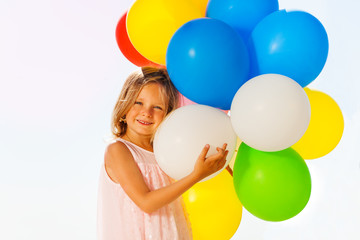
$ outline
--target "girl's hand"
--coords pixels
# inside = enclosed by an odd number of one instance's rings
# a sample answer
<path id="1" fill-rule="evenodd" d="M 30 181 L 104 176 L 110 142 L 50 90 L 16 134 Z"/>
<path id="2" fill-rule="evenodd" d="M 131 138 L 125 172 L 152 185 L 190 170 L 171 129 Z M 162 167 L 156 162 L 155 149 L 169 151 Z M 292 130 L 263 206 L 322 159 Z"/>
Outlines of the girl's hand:
<path id="1" fill-rule="evenodd" d="M 199 156 L 195 164 L 194 168 L 193 173 L 199 181 L 223 168 L 226 162 L 226 158 L 228 153 L 228 150 L 226 150 L 227 144 L 225 143 L 222 148 L 217 147 L 216 150 L 219 151 L 215 154 L 211 155 L 207 157 L 206 156 L 210 148 L 211 147 L 207 144 L 206 144 Z"/>
<path id="2" fill-rule="evenodd" d="M 218 153 L 217 153 L 206 158 L 210 146 L 206 145 L 196 162 L 193 172 L 189 175 L 167 186 L 154 190 L 150 190 L 144 179 L 145 178 L 142 174 L 129 149 L 123 142 L 117 141 L 117 142 L 110 144 L 105 154 L 105 167 L 108 174 L 114 182 L 119 183 L 123 189 L 135 204 L 141 208 L 144 212 L 151 213 L 173 201 L 190 188 L 197 182 L 211 174 L 221 169 L 224 165 L 226 161 L 226 156 L 228 151 L 226 151 L 226 144 L 224 144 L 222 148 L 217 148 Z"/>

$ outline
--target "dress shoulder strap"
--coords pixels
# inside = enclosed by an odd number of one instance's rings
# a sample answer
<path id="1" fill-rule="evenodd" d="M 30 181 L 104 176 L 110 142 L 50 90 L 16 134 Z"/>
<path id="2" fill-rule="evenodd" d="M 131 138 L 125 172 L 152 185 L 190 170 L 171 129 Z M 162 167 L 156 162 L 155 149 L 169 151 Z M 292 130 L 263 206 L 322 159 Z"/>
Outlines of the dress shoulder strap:
<path id="1" fill-rule="evenodd" d="M 134 160 L 138 163 L 151 163 L 155 162 L 154 153 L 142 148 L 131 142 L 123 139 L 121 138 L 119 138 L 115 140 L 118 141 L 120 141 L 125 144 L 130 151 L 133 156 Z"/>

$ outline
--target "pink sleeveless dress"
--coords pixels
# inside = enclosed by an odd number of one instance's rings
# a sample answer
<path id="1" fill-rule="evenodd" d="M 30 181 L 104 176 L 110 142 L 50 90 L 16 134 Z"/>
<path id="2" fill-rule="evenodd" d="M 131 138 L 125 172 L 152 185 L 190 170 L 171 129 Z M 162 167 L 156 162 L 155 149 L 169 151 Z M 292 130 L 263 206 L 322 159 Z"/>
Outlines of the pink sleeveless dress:
<path id="1" fill-rule="evenodd" d="M 99 183 L 97 223 L 97 234 L 98 240 L 188 240 L 192 238 L 190 225 L 185 214 L 181 198 L 178 199 L 150 214 L 143 212 L 127 195 L 119 184 L 112 181 L 108 175 L 103 164 L 101 168 Z M 155 159 L 154 153 L 146 150 L 132 143 L 122 139 L 117 139 L 125 144 L 132 154 L 143 176 L 146 183 L 150 190 L 154 190 L 169 185 L 172 181 L 160 168 Z"/>

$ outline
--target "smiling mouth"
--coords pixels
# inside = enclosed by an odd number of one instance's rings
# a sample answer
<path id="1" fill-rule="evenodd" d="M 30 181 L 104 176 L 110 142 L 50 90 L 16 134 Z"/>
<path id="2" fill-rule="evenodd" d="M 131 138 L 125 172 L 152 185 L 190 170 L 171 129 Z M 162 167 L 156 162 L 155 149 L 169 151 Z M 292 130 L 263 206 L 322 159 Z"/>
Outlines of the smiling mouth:
<path id="1" fill-rule="evenodd" d="M 153 123 L 140 120 L 138 120 L 136 121 L 143 125 L 150 125 Z"/>

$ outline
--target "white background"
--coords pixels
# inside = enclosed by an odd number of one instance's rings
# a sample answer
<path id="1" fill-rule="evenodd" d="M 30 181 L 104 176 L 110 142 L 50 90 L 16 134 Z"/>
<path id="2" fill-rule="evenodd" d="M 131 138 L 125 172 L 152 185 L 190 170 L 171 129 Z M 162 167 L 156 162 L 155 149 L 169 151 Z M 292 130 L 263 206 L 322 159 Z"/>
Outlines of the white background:
<path id="1" fill-rule="evenodd" d="M 96 206 L 98 174 L 109 132 L 111 111 L 126 76 L 137 68 L 122 56 L 116 44 L 114 33 L 117 21 L 133 2 L 129 0 L 31 0 L 0 0 L 0 194 L 0 239 L 10 240 L 15 239 L 39 240 L 44 239 L 96 239 Z M 360 93 L 359 74 L 360 36 L 358 28 L 360 3 L 356 0 L 279 0 L 281 9 L 306 11 L 318 18 L 326 28 L 330 44 L 329 58 L 321 74 L 309 87 L 327 93 L 337 101 L 343 112 L 345 120 L 345 129 L 343 137 L 337 148 L 327 156 L 307 162 L 312 176 L 312 195 L 306 208 L 296 217 L 280 223 L 265 222 L 244 211 L 241 224 L 233 239 L 360 239 L 360 163 L 358 155 L 360 144 Z"/>

